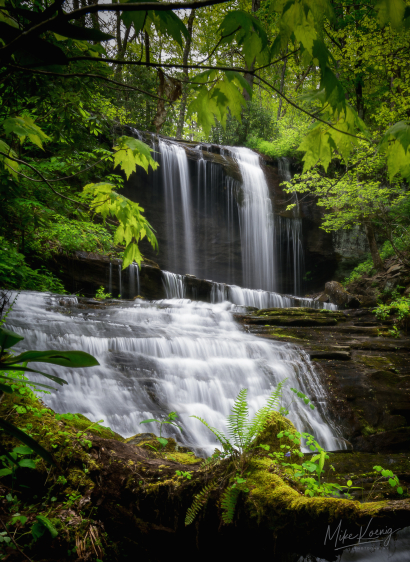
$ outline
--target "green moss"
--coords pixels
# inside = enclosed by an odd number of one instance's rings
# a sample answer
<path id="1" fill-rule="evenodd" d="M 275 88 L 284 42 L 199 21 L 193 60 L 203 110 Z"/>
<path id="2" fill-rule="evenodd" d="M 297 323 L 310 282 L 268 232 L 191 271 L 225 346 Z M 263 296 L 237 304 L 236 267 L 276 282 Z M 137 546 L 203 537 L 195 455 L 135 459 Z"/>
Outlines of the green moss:
<path id="1" fill-rule="evenodd" d="M 356 360 L 362 363 L 371 368 L 376 369 L 387 369 L 393 367 L 392 363 L 388 358 L 379 356 L 369 356 L 361 355 L 356 358 Z"/>
<path id="2" fill-rule="evenodd" d="M 203 462 L 204 460 L 203 458 L 197 457 L 194 454 L 177 452 L 173 451 L 173 452 L 164 454 L 164 458 L 168 460 L 174 460 L 179 463 L 182 464 L 188 465 L 193 464 L 197 464 Z"/>
<path id="3" fill-rule="evenodd" d="M 77 416 L 77 419 L 69 420 L 64 420 L 65 425 L 72 427 L 80 431 L 84 431 L 87 430 L 87 432 L 92 434 L 97 435 L 105 439 L 115 439 L 122 442 L 125 442 L 125 440 L 122 436 L 117 433 L 113 432 L 110 428 L 95 424 L 85 416 L 78 413 L 74 415 Z"/>
<path id="4" fill-rule="evenodd" d="M 284 451 L 281 445 L 289 446 L 291 450 L 298 449 L 300 448 L 287 438 L 289 437 L 284 437 L 278 440 L 277 435 L 282 431 L 288 431 L 293 434 L 296 434 L 296 429 L 290 420 L 289 420 L 277 412 L 272 412 L 271 416 L 263 432 L 259 435 L 255 441 L 256 445 L 264 444 L 270 446 L 269 453 L 275 452 Z M 261 455 L 263 451 L 261 448 Z"/>
<path id="5" fill-rule="evenodd" d="M 360 504 L 354 501 L 341 499 L 327 498 L 309 498 L 291 487 L 279 475 L 269 471 L 270 463 L 267 459 L 252 460 L 250 474 L 247 481 L 251 490 L 247 501 L 251 514 L 257 517 L 259 522 L 266 518 L 273 523 L 278 520 L 284 523 L 286 518 L 294 519 L 296 512 L 302 512 L 307 520 L 318 517 L 321 513 L 325 513 L 329 521 L 341 518 L 349 518 L 357 512 Z"/>

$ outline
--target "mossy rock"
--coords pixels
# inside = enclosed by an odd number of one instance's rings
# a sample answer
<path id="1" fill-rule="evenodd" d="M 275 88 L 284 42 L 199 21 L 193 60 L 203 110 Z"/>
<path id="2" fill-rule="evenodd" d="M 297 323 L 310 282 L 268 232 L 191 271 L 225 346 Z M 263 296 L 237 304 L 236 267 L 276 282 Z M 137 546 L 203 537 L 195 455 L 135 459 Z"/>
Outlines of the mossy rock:
<path id="1" fill-rule="evenodd" d="M 63 420 L 65 424 L 81 431 L 86 431 L 91 434 L 99 436 L 106 439 L 115 439 L 119 441 L 124 442 L 124 438 L 119 434 L 110 429 L 110 428 L 95 424 L 85 416 L 82 414 L 78 413 L 73 415 L 78 417 L 71 420 Z"/>
<path id="2" fill-rule="evenodd" d="M 265 428 L 257 438 L 255 441 L 255 445 L 261 445 L 259 444 L 269 445 L 269 453 L 276 452 L 285 452 L 288 450 L 280 447 L 282 445 L 289 446 L 290 450 L 301 450 L 297 445 L 287 437 L 280 439 L 276 436 L 282 431 L 288 431 L 292 434 L 296 434 L 296 429 L 292 422 L 283 416 L 278 412 L 272 412 L 268 422 Z"/>
<path id="3" fill-rule="evenodd" d="M 174 438 L 166 438 L 168 441 L 167 445 L 163 448 L 159 442 L 158 443 L 157 436 L 153 433 L 140 433 L 142 434 L 137 434 L 129 438 L 125 439 L 125 443 L 143 448 L 150 451 L 157 450 L 161 454 L 166 453 L 185 454 L 193 454 L 190 448 L 178 444 Z M 187 458 L 190 459 L 189 455 Z"/>
<path id="4" fill-rule="evenodd" d="M 390 371 L 380 370 L 370 374 L 370 379 L 374 382 L 385 385 L 391 386 L 395 386 L 401 382 L 403 378 L 410 380 L 410 377 L 402 377 Z"/>
<path id="5" fill-rule="evenodd" d="M 394 367 L 391 362 L 387 357 L 377 356 L 372 356 L 360 355 L 356 360 L 360 362 L 373 369 L 384 370 Z"/>

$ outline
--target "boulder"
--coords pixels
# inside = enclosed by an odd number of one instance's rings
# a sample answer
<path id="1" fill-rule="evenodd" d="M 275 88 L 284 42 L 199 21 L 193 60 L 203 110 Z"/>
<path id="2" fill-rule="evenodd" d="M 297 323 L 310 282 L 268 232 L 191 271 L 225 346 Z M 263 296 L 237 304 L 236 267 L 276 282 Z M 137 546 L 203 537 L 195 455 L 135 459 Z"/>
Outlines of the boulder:
<path id="1" fill-rule="evenodd" d="M 335 281 L 331 281 L 326 283 L 325 288 L 325 293 L 329 296 L 330 302 L 339 306 L 343 308 L 360 308 L 360 302 L 358 298 L 345 290 L 341 283 Z"/>

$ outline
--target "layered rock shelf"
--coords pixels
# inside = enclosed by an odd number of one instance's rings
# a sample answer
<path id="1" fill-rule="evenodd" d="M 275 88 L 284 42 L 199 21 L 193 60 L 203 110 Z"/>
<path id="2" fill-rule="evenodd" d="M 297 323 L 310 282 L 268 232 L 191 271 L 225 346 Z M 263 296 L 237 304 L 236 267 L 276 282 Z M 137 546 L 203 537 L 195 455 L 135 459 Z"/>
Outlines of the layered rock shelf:
<path id="1" fill-rule="evenodd" d="M 335 423 L 341 427 L 349 449 L 353 451 L 375 453 L 407 453 L 410 449 L 410 337 L 393 338 L 389 333 L 392 321 L 378 322 L 369 309 L 358 309 L 339 311 L 319 311 L 312 309 L 271 309 L 255 311 L 249 314 L 237 314 L 236 319 L 250 332 L 269 339 L 291 343 L 303 349 L 315 363 L 328 391 L 328 401 Z"/>

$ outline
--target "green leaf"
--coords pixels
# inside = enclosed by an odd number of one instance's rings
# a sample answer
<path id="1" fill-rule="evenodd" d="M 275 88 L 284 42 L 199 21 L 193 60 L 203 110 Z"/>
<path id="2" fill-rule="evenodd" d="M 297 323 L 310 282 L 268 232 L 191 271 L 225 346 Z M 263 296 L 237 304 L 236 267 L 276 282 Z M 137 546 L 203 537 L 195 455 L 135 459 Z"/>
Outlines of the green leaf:
<path id="1" fill-rule="evenodd" d="M 10 386 L 0 383 L 0 389 L 1 391 L 9 394 L 13 394 L 14 392 L 12 388 Z"/>
<path id="2" fill-rule="evenodd" d="M 123 263 L 123 267 L 124 269 L 134 262 L 135 261 L 140 266 L 142 259 L 142 254 L 141 254 L 137 244 L 132 242 L 130 243 L 129 243 L 124 252 Z"/>
<path id="3" fill-rule="evenodd" d="M 20 467 L 25 468 L 30 468 L 35 469 L 36 467 L 36 463 L 31 459 L 23 459 L 18 463 Z"/>
<path id="4" fill-rule="evenodd" d="M 325 131 L 321 123 L 316 123 L 302 141 L 297 150 L 305 151 L 305 155 L 303 157 L 304 165 L 303 172 L 305 172 L 313 167 L 320 161 L 326 172 L 331 159 L 332 154 L 330 145 L 331 139 L 329 132 Z"/>
<path id="5" fill-rule="evenodd" d="M 406 5 L 405 0 L 381 0 L 376 7 L 376 9 L 378 12 L 378 19 L 380 24 L 383 25 L 390 23 L 393 28 L 399 28 L 403 23 L 403 19 L 405 15 Z"/>
<path id="6" fill-rule="evenodd" d="M 172 11 L 154 11 L 152 12 L 148 12 L 148 14 L 152 20 L 158 32 L 167 35 L 173 39 L 183 48 L 183 37 L 188 38 L 189 36 L 188 30 L 180 18 Z"/>
<path id="7" fill-rule="evenodd" d="M 18 446 L 13 448 L 13 452 L 16 453 L 24 455 L 29 454 L 33 454 L 33 451 L 30 447 L 26 446 Z"/>
<path id="8" fill-rule="evenodd" d="M 14 437 L 29 447 L 37 454 L 42 457 L 45 461 L 55 466 L 56 465 L 54 460 L 50 453 L 39 444 L 35 440 L 12 424 L 1 418 L 0 419 L 0 426 L 5 432 Z"/>
<path id="9" fill-rule="evenodd" d="M 6 476 L 10 474 L 12 474 L 12 470 L 5 468 L 1 469 L 0 470 L 0 477 Z"/>
<path id="10" fill-rule="evenodd" d="M 3 349 L 8 349 L 12 347 L 25 338 L 16 333 L 6 329 L 2 328 L 0 328 L 0 347 Z"/>
<path id="11" fill-rule="evenodd" d="M 8 381 L 12 382 L 15 382 L 20 384 L 25 385 L 44 388 L 51 390 L 55 390 L 55 388 L 44 384 L 27 380 L 10 377 L 6 375 L 0 373 L 0 379 L 4 379 L 7 383 Z M 4 392 L 13 393 L 14 391 L 8 387 L 10 391 L 3 390 Z M 5 385 L 0 385 L 3 386 L 7 386 Z M 14 368 L 13 366 L 13 370 L 15 370 Z"/>
<path id="12" fill-rule="evenodd" d="M 402 493 L 403 495 L 403 491 L 402 487 L 398 487 L 397 489 L 397 493 L 401 495 Z"/>
<path id="13" fill-rule="evenodd" d="M 54 364 L 66 367 L 77 368 L 83 368 L 87 367 L 98 366 L 99 362 L 91 355 L 82 351 L 63 351 L 50 350 L 46 351 L 27 351 L 13 358 L 13 363 L 28 362 L 38 362 Z"/>
<path id="14" fill-rule="evenodd" d="M 127 28 L 133 24 L 135 32 L 137 34 L 143 29 L 146 19 L 147 15 L 147 11 L 126 11 L 121 13 L 121 18 Z M 130 2 L 134 2 L 134 0 L 129 0 Z"/>
<path id="15" fill-rule="evenodd" d="M 142 421 L 141 420 L 140 424 L 147 423 L 156 422 L 161 423 L 160 420 L 153 419 L 150 419 Z"/>
<path id="16" fill-rule="evenodd" d="M 168 441 L 167 439 L 161 437 L 157 437 L 157 441 L 164 447 L 167 445 Z"/>
<path id="17" fill-rule="evenodd" d="M 0 156 L 0 160 L 3 164 L 7 172 L 15 178 L 18 178 L 17 172 L 19 168 L 19 164 L 11 160 L 2 154 Z M 0 139 L 0 151 L 5 154 L 13 158 L 18 158 L 18 156 L 12 148 L 6 143 Z"/>
<path id="18" fill-rule="evenodd" d="M 69 383 L 59 377 L 23 366 L 17 364 L 11 363 L 9 359 L 8 362 L 4 362 L 0 363 L 0 371 L 7 371 L 11 370 L 19 372 L 27 372 L 40 374 L 53 381 L 61 385 Z M 29 384 L 23 380 L 19 381 L 23 384 Z M 1 377 L 6 378 L 2 374 Z"/>
<path id="19" fill-rule="evenodd" d="M 6 134 L 14 134 L 19 137 L 21 144 L 27 136 L 36 146 L 42 149 L 42 142 L 50 139 L 50 137 L 43 132 L 34 122 L 32 118 L 27 115 L 21 115 L 23 116 L 12 117 L 5 120 L 2 124 Z"/>

